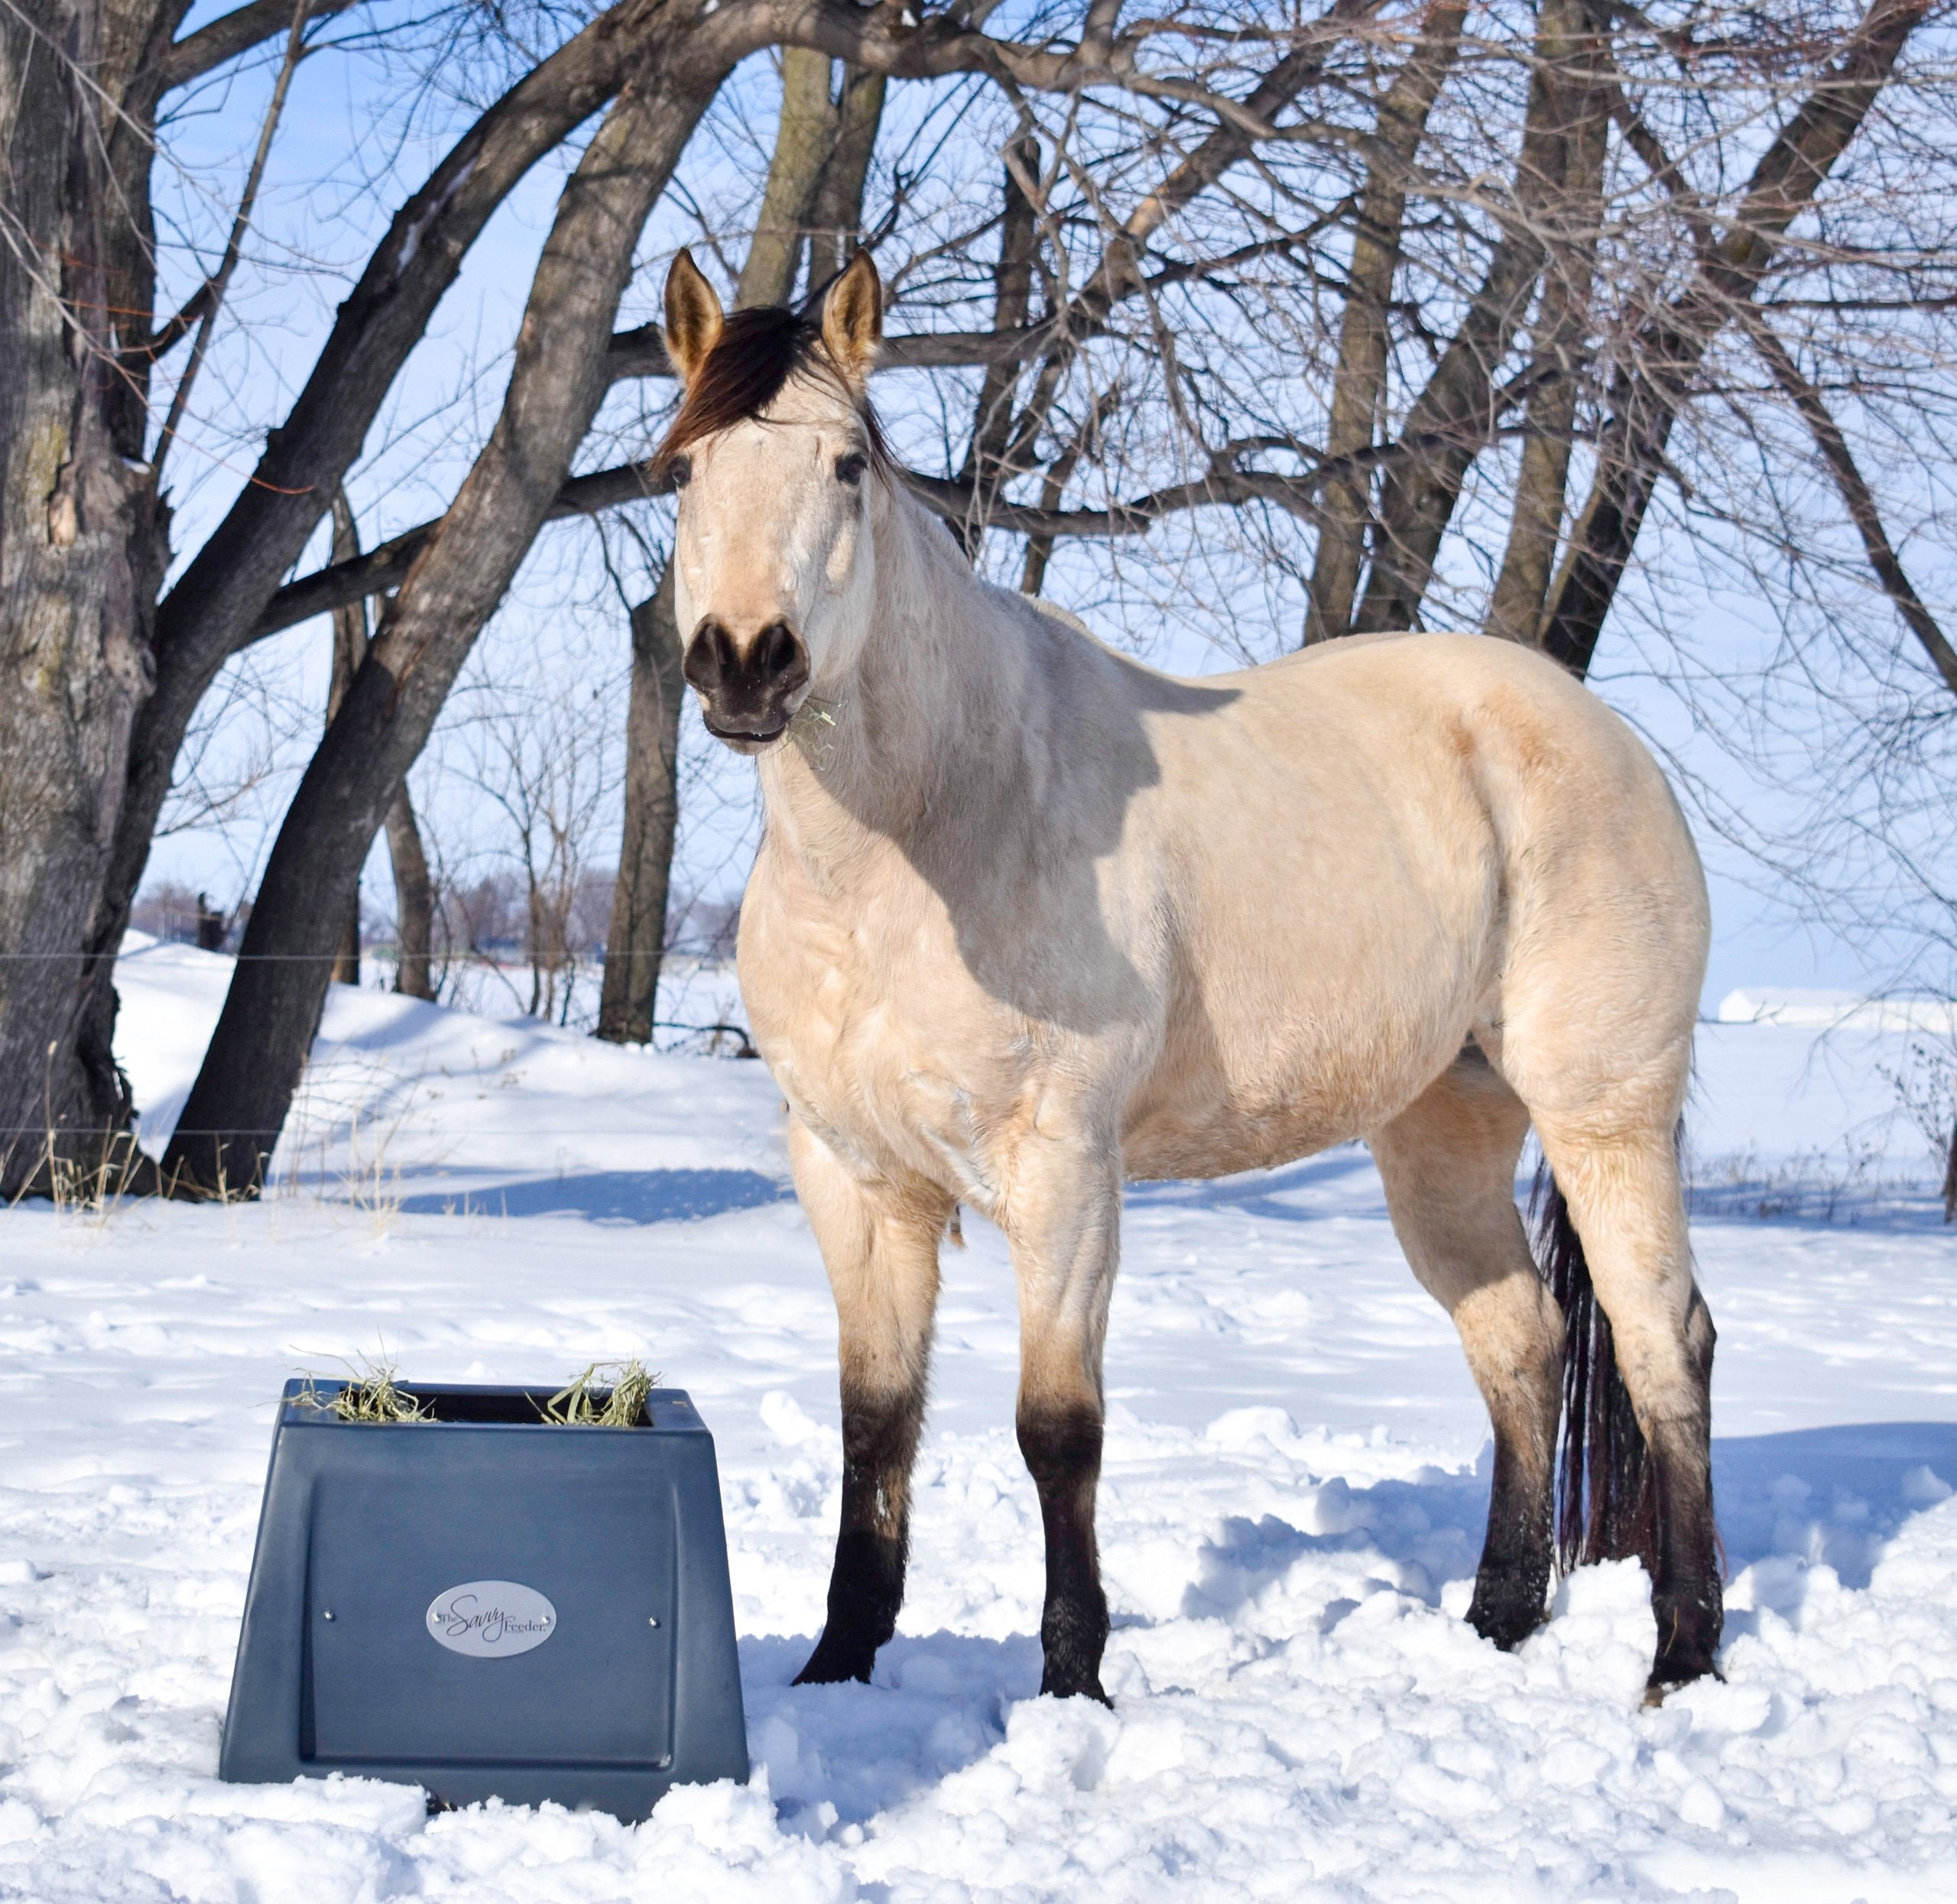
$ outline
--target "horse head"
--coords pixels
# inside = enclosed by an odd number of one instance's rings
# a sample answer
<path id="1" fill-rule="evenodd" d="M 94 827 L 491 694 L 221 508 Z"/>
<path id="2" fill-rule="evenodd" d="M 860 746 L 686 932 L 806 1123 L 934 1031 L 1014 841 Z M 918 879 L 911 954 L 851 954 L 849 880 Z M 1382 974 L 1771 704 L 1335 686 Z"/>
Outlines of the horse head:
<path id="1" fill-rule="evenodd" d="M 683 676 L 699 696 L 707 729 L 738 753 L 760 754 L 778 742 L 810 696 L 838 696 L 868 631 L 874 586 L 874 514 L 889 503 L 888 461 L 867 395 L 868 379 L 881 335 L 881 286 L 868 253 L 860 251 L 826 292 L 819 323 L 776 307 L 725 313 L 713 290 L 683 249 L 674 260 L 665 290 L 665 334 L 669 355 L 684 385 L 684 401 L 655 461 L 680 495 L 674 559 L 677 624 L 684 633 Z"/>

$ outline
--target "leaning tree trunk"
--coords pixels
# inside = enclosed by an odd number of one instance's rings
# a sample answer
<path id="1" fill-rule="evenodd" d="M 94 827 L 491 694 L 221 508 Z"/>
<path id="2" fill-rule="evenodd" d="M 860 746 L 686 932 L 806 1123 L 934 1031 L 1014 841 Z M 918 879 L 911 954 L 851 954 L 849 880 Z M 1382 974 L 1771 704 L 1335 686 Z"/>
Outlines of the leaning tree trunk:
<path id="1" fill-rule="evenodd" d="M 339 714 L 302 780 L 269 860 L 223 1010 L 163 1167 L 187 1192 L 246 1194 L 259 1187 L 303 1069 L 323 1006 L 344 906 L 394 793 L 421 748 L 476 635 L 501 598 L 547 512 L 606 388 L 609 339 L 642 226 L 725 68 L 711 31 L 689 22 L 660 36 L 592 138 L 566 188 L 533 283 L 507 397 L 495 427 L 434 536 L 401 586 Z"/>
<path id="2" fill-rule="evenodd" d="M 1553 116 L 1563 130 L 1566 154 L 1563 178 L 1543 209 L 1546 256 L 1531 342 L 1530 388 L 1508 540 L 1485 620 L 1486 633 L 1530 644 L 1536 641 L 1563 528 L 1580 388 L 1588 365 L 1596 246 L 1601 226 L 1608 125 L 1607 101 L 1589 76 L 1600 64 L 1600 48 L 1579 0 L 1544 0 L 1541 15 L 1546 28 L 1560 23 L 1566 36 L 1561 47 L 1548 47 L 1568 64 L 1547 76 L 1560 99 Z"/>
<path id="3" fill-rule="evenodd" d="M 1429 119 L 1458 51 L 1465 6 L 1457 1 L 1431 9 L 1377 114 L 1366 180 L 1356 212 L 1326 433 L 1326 459 L 1355 458 L 1373 443 L 1388 369 L 1390 295 L 1400 261 L 1409 177 Z M 1362 472 L 1334 478 L 1325 485 L 1303 640 L 1309 645 L 1348 633 L 1370 514 L 1371 478 Z"/>
<path id="4" fill-rule="evenodd" d="M 123 461 L 111 424 L 116 346 L 108 292 L 115 206 L 102 139 L 105 89 L 120 86 L 109 54 L 148 37 L 97 0 L 42 0 L 28 14 L 0 8 L 0 137 L 9 238 L 0 253 L 0 1195 L 50 1187 L 55 1172 L 126 1160 L 130 1104 L 103 1028 L 83 1039 L 81 1009 L 92 976 L 76 953 L 86 938 L 118 803 L 131 721 L 148 687 L 147 607 L 153 528 L 139 475 Z"/>
<path id="5" fill-rule="evenodd" d="M 1789 229 L 1808 209 L 1887 84 L 1904 45 L 1928 11 L 1927 0 L 1871 0 L 1841 56 L 1762 151 L 1737 212 L 1724 234 L 1708 238 L 1693 279 L 1678 296 L 1651 314 L 1629 341 L 1611 392 L 1611 412 L 1599 435 L 1590 494 L 1572 532 L 1546 603 L 1537 639 L 1544 650 L 1579 676 L 1585 676 L 1660 479 L 1667 469 L 1670 435 L 1712 340 L 1759 290 Z"/>
<path id="6" fill-rule="evenodd" d="M 115 1009 L 109 978 L 195 710 L 227 660 L 251 641 L 255 623 L 316 529 L 330 494 L 359 454 L 375 417 L 482 228 L 529 170 L 612 96 L 667 15 L 661 0 L 619 0 L 515 83 L 464 133 L 400 210 L 346 300 L 304 385 L 226 515 L 165 595 L 154 618 L 155 688 L 136 715 L 109 851 L 85 942 L 93 980 L 80 1036 L 106 1054 Z M 287 25 L 290 11 L 242 6 L 176 44 L 151 80 L 165 93 Z M 118 124 L 117 135 L 143 142 L 144 125 Z M 137 319 L 138 340 L 148 346 L 148 322 Z M 111 303 L 145 302 L 126 291 Z M 174 22 L 183 0 L 167 0 Z M 346 0 L 316 0 L 316 11 Z M 125 373 L 141 375 L 146 358 Z"/>

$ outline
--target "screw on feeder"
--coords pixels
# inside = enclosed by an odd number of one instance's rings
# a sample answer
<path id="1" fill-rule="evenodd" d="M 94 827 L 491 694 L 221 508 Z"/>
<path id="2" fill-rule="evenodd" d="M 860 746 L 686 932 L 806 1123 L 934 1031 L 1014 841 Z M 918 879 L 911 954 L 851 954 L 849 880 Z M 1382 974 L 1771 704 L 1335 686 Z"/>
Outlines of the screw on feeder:
<path id="1" fill-rule="evenodd" d="M 331 1622 L 335 1620 L 336 1615 L 330 1610 L 323 1610 L 322 1617 L 324 1620 Z"/>
<path id="2" fill-rule="evenodd" d="M 660 1623 L 657 1616 L 649 1617 L 648 1624 L 650 1627 L 657 1629 Z"/>

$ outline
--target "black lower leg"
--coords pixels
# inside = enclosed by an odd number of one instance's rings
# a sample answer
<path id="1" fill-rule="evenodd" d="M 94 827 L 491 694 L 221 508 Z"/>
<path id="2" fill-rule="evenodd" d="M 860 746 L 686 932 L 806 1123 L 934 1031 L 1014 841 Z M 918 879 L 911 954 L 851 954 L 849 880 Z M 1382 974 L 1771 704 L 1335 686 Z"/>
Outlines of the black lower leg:
<path id="1" fill-rule="evenodd" d="M 1723 1626 L 1723 1594 L 1709 1477 L 1702 1437 L 1692 1436 L 1699 1446 L 1679 1447 L 1687 1437 L 1661 1431 L 1654 1449 L 1659 1545 L 1651 1603 L 1657 1629 L 1657 1649 L 1650 1682 L 1654 1690 L 1689 1682 L 1716 1671 L 1715 1658 Z"/>
<path id="2" fill-rule="evenodd" d="M 1512 1650 L 1540 1626 L 1545 1617 L 1553 1551 L 1553 1472 L 1546 1455 L 1499 1422 L 1496 1428 L 1495 1463 L 1487 1536 L 1467 1618 L 1478 1633 L 1504 1650 Z"/>
<path id="3" fill-rule="evenodd" d="M 868 1682 L 878 1649 L 892 1636 L 902 1602 L 907 1551 L 909 1478 L 923 1416 L 922 1390 L 897 1397 L 844 1397 L 844 1477 L 841 1523 L 828 1597 L 826 1620 L 819 1644 L 794 1683 L 833 1683 L 851 1679 Z"/>
<path id="4" fill-rule="evenodd" d="M 1022 1409 L 1018 1422 L 1019 1444 L 1038 1491 L 1045 1531 L 1047 1589 L 1041 1629 L 1044 1663 L 1040 1691 L 1060 1697 L 1086 1695 L 1110 1705 L 1099 1674 L 1109 1630 L 1107 1602 L 1100 1582 L 1094 1527 L 1095 1502 L 1102 1446 L 1102 1424 L 1099 1412 L 1078 1408 L 1052 1413 Z"/>
<path id="5" fill-rule="evenodd" d="M 1709 1384 L 1715 1337 L 1709 1315 L 1696 1289 L 1687 1321 L 1688 1340 L 1697 1367 L 1699 1406 L 1692 1418 L 1658 1426 L 1649 1437 L 1654 1471 L 1657 1540 L 1652 1604 L 1657 1627 L 1657 1649 L 1650 1682 L 1654 1692 L 1716 1672 L 1715 1657 L 1723 1625 L 1723 1595 L 1719 1549 L 1710 1477 Z"/>

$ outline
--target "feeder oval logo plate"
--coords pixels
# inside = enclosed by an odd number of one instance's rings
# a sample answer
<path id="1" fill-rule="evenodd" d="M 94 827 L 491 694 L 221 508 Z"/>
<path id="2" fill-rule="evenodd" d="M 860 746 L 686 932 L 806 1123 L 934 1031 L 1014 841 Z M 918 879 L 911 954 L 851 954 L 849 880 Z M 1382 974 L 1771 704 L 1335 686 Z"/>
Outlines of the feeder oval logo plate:
<path id="1" fill-rule="evenodd" d="M 489 1580 L 466 1582 L 445 1590 L 430 1604 L 425 1620 L 429 1633 L 440 1646 L 469 1658 L 488 1659 L 517 1656 L 541 1646 L 557 1630 L 557 1617 L 552 1601 L 534 1588 L 512 1581 Z"/>

